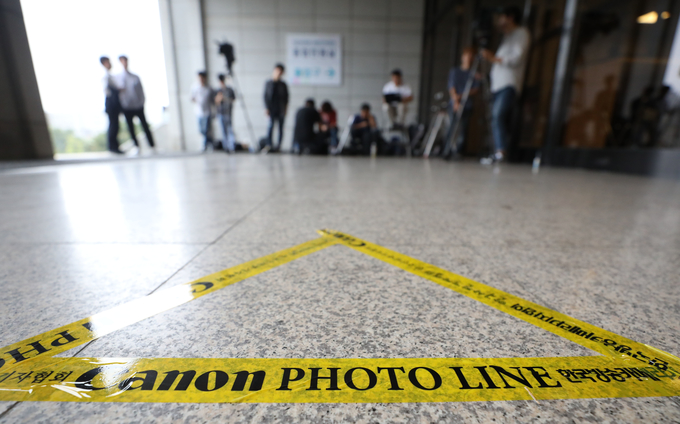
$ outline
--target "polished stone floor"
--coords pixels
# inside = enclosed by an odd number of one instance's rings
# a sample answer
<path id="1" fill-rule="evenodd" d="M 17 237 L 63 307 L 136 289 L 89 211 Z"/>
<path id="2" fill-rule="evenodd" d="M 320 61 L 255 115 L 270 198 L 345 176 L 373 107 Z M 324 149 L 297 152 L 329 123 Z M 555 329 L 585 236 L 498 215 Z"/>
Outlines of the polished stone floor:
<path id="1" fill-rule="evenodd" d="M 315 230 L 331 227 L 463 275 L 676 355 L 680 354 L 680 182 L 577 170 L 543 168 L 537 175 L 527 166 L 482 167 L 478 164 L 419 160 L 245 155 L 215 156 L 162 157 L 76 164 L 0 168 L 0 346 L 5 346 L 139 297 L 317 237 Z M 310 358 L 579 356 L 595 354 L 587 349 L 480 304 L 437 285 L 341 246 L 334 246 L 116 332 L 66 354 L 87 357 L 233 357 Z M 0 422 L 12 423 L 171 422 L 175 423 L 226 422 L 680 422 L 680 398 L 613 399 L 411 404 L 201 404 L 0 402 Z"/>

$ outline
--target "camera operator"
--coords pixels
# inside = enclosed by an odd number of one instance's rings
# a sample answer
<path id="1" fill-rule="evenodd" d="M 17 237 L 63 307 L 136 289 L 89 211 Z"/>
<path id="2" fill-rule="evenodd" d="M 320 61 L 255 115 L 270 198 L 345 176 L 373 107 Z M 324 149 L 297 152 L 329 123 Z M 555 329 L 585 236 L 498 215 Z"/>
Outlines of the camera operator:
<path id="1" fill-rule="evenodd" d="M 508 7 L 503 10 L 498 20 L 498 27 L 503 33 L 503 39 L 495 54 L 487 49 L 482 50 L 483 57 L 492 64 L 490 75 L 491 83 L 491 91 L 493 95 L 492 118 L 492 129 L 495 146 L 495 152 L 491 157 L 483 159 L 482 163 L 502 162 L 510 138 L 509 129 L 510 117 L 517 98 L 522 88 L 530 41 L 530 35 L 527 29 L 520 26 L 521 20 L 521 10 L 516 7 Z"/>

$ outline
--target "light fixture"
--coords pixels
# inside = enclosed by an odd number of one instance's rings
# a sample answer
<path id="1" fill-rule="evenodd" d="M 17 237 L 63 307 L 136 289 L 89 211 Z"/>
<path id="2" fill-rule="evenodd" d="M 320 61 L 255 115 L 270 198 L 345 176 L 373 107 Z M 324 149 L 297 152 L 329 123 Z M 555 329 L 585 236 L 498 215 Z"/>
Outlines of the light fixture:
<path id="1" fill-rule="evenodd" d="M 661 13 L 661 18 L 665 20 L 670 18 L 671 14 L 669 13 L 671 12 L 665 11 Z"/>
<path id="2" fill-rule="evenodd" d="M 652 11 L 638 17 L 636 21 L 640 24 L 653 24 L 657 22 L 658 18 L 658 14 L 656 11 Z"/>

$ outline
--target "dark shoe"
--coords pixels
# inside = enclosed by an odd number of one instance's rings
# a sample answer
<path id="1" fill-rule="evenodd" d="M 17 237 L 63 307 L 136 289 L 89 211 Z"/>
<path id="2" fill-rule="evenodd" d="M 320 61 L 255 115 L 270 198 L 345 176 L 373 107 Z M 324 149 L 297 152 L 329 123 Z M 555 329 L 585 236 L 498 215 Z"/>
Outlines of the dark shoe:
<path id="1" fill-rule="evenodd" d="M 459 153 L 456 151 L 454 151 L 450 153 L 445 159 L 449 161 L 454 161 L 459 162 L 463 160 L 463 156 Z"/>

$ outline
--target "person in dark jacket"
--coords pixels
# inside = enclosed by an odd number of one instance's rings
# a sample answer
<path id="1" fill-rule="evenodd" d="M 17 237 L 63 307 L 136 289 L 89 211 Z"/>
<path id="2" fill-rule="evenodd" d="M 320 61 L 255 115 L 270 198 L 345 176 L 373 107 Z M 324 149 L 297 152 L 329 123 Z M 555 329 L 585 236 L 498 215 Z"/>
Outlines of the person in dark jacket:
<path id="1" fill-rule="evenodd" d="M 287 84 L 281 79 L 285 70 L 284 64 L 277 63 L 273 71 L 272 78 L 266 82 L 264 93 L 264 101 L 267 115 L 269 116 L 269 124 L 267 138 L 268 146 L 274 151 L 278 151 L 282 144 L 284 124 L 289 98 Z M 273 147 L 273 132 L 275 123 L 278 125 L 278 143 Z"/>
<path id="2" fill-rule="evenodd" d="M 352 139 L 360 143 L 358 146 L 363 154 L 369 154 L 373 143 L 379 146 L 381 141 L 380 132 L 377 127 L 375 116 L 371 112 L 370 104 L 366 103 L 361 105 L 360 113 L 355 115 L 351 125 L 351 133 Z"/>
<path id="3" fill-rule="evenodd" d="M 102 80 L 103 89 L 105 94 L 105 112 L 108 114 L 109 124 L 107 135 L 108 147 L 109 151 L 116 154 L 122 154 L 119 148 L 118 136 L 119 130 L 119 116 L 122 111 L 119 99 L 119 89 L 114 78 L 110 72 L 112 66 L 109 58 L 103 55 L 99 61 L 106 70 L 106 72 Z"/>
<path id="4" fill-rule="evenodd" d="M 321 116 L 316 109 L 314 100 L 310 98 L 306 100 L 305 105 L 297 111 L 295 119 L 294 138 L 294 144 L 299 145 L 299 154 L 321 154 L 327 151 L 324 141 L 319 140 L 319 136 L 315 129 L 315 125 L 321 124 Z"/>

